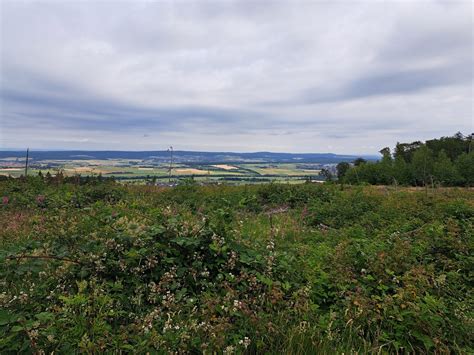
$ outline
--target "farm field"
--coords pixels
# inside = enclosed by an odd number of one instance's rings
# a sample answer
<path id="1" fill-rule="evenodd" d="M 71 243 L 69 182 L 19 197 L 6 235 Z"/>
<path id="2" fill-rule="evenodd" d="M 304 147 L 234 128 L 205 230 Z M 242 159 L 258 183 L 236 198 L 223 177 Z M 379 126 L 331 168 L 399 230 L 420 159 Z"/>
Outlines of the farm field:
<path id="1" fill-rule="evenodd" d="M 234 181 L 234 183 L 245 182 L 279 181 L 292 182 L 302 182 L 307 179 L 322 180 L 319 174 L 322 164 L 284 163 L 243 163 L 221 164 L 191 163 L 177 163 L 173 164 L 170 178 L 170 168 L 169 163 L 152 163 L 141 160 L 109 159 L 105 160 L 52 160 L 36 161 L 29 166 L 28 174 L 34 176 L 40 172 L 44 175 L 48 174 L 55 175 L 61 171 L 64 176 L 72 176 L 76 175 L 87 176 L 96 176 L 100 174 L 105 177 L 111 177 L 124 182 L 131 181 L 142 183 L 146 180 L 154 179 L 158 181 L 166 182 L 170 180 L 176 181 L 180 179 L 193 177 L 202 182 Z M 25 173 L 24 162 L 13 162 L 4 161 L 0 167 L 0 175 L 15 177 L 19 177 Z"/>
<path id="2" fill-rule="evenodd" d="M 415 352 L 420 353 L 472 353 L 474 346 L 473 300 L 474 190 L 467 188 L 418 189 L 397 187 L 341 186 L 333 184 L 271 184 L 236 186 L 202 186 L 187 184 L 173 188 L 115 183 L 108 180 L 91 179 L 73 184 L 56 177 L 48 181 L 34 176 L 25 179 L 3 179 L 0 184 L 0 353 L 136 352 L 141 353 L 267 353 L 306 354 Z"/>

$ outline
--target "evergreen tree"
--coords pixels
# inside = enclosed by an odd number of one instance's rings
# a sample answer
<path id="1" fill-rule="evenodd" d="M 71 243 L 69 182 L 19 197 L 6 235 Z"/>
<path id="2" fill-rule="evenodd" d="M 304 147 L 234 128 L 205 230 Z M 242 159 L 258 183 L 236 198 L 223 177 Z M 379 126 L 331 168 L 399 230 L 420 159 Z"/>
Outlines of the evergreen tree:
<path id="1" fill-rule="evenodd" d="M 48 170 L 45 176 L 46 181 L 49 185 L 50 184 L 53 182 L 53 178 L 50 172 Z"/>

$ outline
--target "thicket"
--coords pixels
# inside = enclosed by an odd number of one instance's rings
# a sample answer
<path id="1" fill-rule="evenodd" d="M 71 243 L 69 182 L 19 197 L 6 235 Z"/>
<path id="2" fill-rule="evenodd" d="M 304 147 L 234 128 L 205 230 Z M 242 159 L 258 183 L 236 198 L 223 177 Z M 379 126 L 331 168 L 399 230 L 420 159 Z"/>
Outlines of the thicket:
<path id="1" fill-rule="evenodd" d="M 419 352 L 472 353 L 474 328 L 473 255 L 474 191 L 467 189 L 439 189 L 424 191 L 369 187 L 352 187 L 341 190 L 340 186 L 319 184 L 239 186 L 196 186 L 191 184 L 170 188 L 150 186 L 124 186 L 108 181 L 68 182 L 29 177 L 23 180 L 11 179 L 0 182 L 0 353 L 148 352 L 153 353 L 185 352 L 266 353 Z"/>
<path id="2" fill-rule="evenodd" d="M 450 186 L 474 186 L 474 149 L 472 141 L 472 135 L 466 136 L 458 133 L 451 137 L 444 137 L 423 142 L 418 141 L 410 143 L 398 143 L 392 153 L 389 147 L 381 149 L 382 158 L 377 162 L 358 161 L 354 164 L 342 163 L 338 164 L 338 177 L 340 181 L 355 184 L 365 183 L 372 184 L 389 185 L 393 184 L 419 186 L 435 185 Z"/>

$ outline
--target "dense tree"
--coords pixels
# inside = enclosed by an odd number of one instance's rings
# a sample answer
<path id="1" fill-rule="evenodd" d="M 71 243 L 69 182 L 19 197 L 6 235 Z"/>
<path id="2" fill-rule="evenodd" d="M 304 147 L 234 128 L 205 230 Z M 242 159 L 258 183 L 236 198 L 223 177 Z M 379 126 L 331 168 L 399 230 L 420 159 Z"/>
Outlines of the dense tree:
<path id="1" fill-rule="evenodd" d="M 320 172 L 319 175 L 325 178 L 325 180 L 330 181 L 333 179 L 333 175 L 330 170 L 326 169 L 323 168 Z"/>
<path id="2" fill-rule="evenodd" d="M 411 162 L 414 152 L 422 146 L 424 144 L 420 141 L 414 141 L 416 142 L 408 143 L 397 143 L 396 147 L 395 148 L 395 154 L 394 152 L 395 157 L 403 157 L 404 160 L 409 163 Z"/>
<path id="3" fill-rule="evenodd" d="M 469 153 L 464 153 L 457 157 L 455 164 L 459 173 L 462 177 L 466 185 L 470 186 L 474 186 L 474 150 Z"/>
<path id="4" fill-rule="evenodd" d="M 409 165 L 401 155 L 394 157 L 393 170 L 393 175 L 394 181 L 398 186 L 398 184 L 403 185 L 408 185 L 412 184 L 413 180 L 413 176 Z"/>
<path id="5" fill-rule="evenodd" d="M 385 147 L 379 151 L 382 155 L 382 159 L 385 160 L 390 160 L 391 162 L 391 152 L 389 147 Z"/>
<path id="6" fill-rule="evenodd" d="M 380 164 L 378 165 L 379 175 L 380 175 L 379 179 L 379 183 L 384 184 L 389 184 L 393 182 L 394 177 L 393 170 L 393 166 L 392 164 L 393 162 L 390 149 L 389 147 L 386 147 L 379 151 L 382 155 L 382 158 Z"/>
<path id="7" fill-rule="evenodd" d="M 367 162 L 359 157 L 348 170 L 344 170 L 344 180 L 351 183 L 389 184 L 412 185 L 427 185 L 435 182 L 450 186 L 466 184 L 467 185 L 474 185 L 474 153 L 472 149 L 472 135 L 466 136 L 458 132 L 453 136 L 430 140 L 425 143 L 418 141 L 410 143 L 397 143 L 393 155 L 387 146 L 380 151 L 382 158 L 377 162 Z"/>
<path id="8" fill-rule="evenodd" d="M 337 164 L 336 168 L 337 172 L 337 176 L 338 180 L 342 180 L 345 176 L 347 172 L 350 168 L 351 167 L 349 163 L 345 162 L 341 162 Z"/>
<path id="9" fill-rule="evenodd" d="M 50 172 L 48 170 L 45 176 L 46 182 L 49 184 L 51 184 L 53 180 L 53 178 Z"/>
<path id="10" fill-rule="evenodd" d="M 433 170 L 433 174 L 436 180 L 437 181 L 444 185 L 454 185 L 459 184 L 462 180 L 462 178 L 453 162 L 450 159 L 446 153 L 443 148 L 440 152 L 434 163 Z"/>
<path id="11" fill-rule="evenodd" d="M 355 167 L 356 166 L 357 166 L 367 163 L 367 160 L 363 158 L 359 157 L 360 158 L 355 159 L 353 163 Z"/>
<path id="12" fill-rule="evenodd" d="M 424 145 L 417 149 L 413 155 L 411 164 L 416 184 L 420 184 L 424 186 L 428 184 L 431 180 L 433 176 L 433 154 L 431 150 Z"/>
<path id="13" fill-rule="evenodd" d="M 458 132 L 454 136 L 450 137 L 443 137 L 436 139 L 426 141 L 426 146 L 433 151 L 434 155 L 438 155 L 443 149 L 451 161 L 455 160 L 457 156 L 458 156 L 469 151 L 469 145 L 472 137 L 465 137 L 462 133 Z"/>

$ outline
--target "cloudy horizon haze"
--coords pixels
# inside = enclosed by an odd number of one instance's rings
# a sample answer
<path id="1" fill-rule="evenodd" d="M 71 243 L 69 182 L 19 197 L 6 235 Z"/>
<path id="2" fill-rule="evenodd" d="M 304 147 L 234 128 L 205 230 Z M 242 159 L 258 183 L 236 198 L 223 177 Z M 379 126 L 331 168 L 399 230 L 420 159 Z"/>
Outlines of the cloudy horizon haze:
<path id="1" fill-rule="evenodd" d="M 89 150 L 165 150 L 171 145 L 179 150 L 220 151 L 327 152 L 343 154 L 374 154 L 384 146 L 393 147 L 397 141 L 406 142 L 451 135 L 459 131 L 467 135 L 473 131 L 473 2 L 467 1 L 215 1 L 0 1 L 0 148 L 19 148 Z"/>

